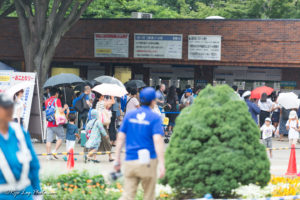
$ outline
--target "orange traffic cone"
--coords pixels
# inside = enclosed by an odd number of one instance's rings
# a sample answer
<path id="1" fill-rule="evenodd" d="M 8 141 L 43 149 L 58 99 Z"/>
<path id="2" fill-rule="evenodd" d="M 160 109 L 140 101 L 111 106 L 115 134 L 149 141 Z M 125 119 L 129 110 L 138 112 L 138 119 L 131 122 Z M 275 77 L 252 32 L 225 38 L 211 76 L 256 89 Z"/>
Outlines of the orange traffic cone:
<path id="1" fill-rule="evenodd" d="M 73 169 L 74 167 L 74 151 L 72 147 L 69 152 L 67 164 L 67 168 L 69 169 Z"/>
<path id="2" fill-rule="evenodd" d="M 292 176 L 297 175 L 297 169 L 296 158 L 295 145 L 293 144 L 291 148 L 290 159 L 289 158 L 289 163 L 287 171 L 285 175 Z"/>

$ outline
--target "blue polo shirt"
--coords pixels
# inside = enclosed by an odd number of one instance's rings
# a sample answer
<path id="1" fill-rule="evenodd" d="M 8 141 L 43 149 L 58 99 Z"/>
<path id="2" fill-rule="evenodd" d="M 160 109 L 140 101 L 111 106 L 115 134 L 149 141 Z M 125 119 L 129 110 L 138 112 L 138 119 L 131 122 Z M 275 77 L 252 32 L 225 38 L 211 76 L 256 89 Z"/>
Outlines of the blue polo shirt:
<path id="1" fill-rule="evenodd" d="M 131 111 L 126 114 L 119 132 L 126 134 L 126 156 L 125 160 L 129 161 L 132 160 L 138 160 L 138 151 L 142 149 L 148 149 L 150 153 L 150 158 L 153 159 L 157 158 L 153 139 L 153 135 L 158 134 L 164 136 L 164 134 L 161 117 L 157 114 L 153 112 L 151 108 L 147 106 L 142 106 L 141 108 Z"/>

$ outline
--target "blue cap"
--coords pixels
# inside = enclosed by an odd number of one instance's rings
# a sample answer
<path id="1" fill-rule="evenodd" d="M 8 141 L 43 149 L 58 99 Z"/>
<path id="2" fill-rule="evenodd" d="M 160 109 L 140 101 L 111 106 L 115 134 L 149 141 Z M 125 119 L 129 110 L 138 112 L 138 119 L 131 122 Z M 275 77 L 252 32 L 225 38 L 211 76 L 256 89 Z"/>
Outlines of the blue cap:
<path id="1" fill-rule="evenodd" d="M 144 89 L 140 92 L 140 99 L 141 103 L 146 103 L 151 102 L 151 101 L 156 99 L 156 94 L 155 90 L 151 87 L 148 87 Z"/>
<path id="2" fill-rule="evenodd" d="M 185 93 L 193 93 L 192 89 L 190 88 L 189 88 L 185 90 Z"/>

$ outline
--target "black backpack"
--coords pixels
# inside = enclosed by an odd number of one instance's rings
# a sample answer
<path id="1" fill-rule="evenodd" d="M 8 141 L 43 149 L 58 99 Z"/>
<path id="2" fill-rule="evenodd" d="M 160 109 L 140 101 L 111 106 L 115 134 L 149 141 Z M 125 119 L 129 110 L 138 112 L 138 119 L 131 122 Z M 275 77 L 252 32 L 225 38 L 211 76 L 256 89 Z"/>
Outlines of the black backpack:
<path id="1" fill-rule="evenodd" d="M 83 95 L 81 99 L 77 101 L 74 107 L 77 112 L 81 113 L 87 110 L 89 110 L 89 107 L 85 99 L 85 96 L 87 95 Z"/>

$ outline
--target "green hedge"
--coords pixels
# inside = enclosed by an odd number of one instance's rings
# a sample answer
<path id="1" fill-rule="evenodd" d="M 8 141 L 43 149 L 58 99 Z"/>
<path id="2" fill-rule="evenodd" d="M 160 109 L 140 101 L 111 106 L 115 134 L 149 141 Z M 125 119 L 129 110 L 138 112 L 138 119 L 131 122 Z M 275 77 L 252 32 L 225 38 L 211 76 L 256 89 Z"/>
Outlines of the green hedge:
<path id="1" fill-rule="evenodd" d="M 270 178 L 270 164 L 266 152 L 265 147 L 259 142 L 260 132 L 258 127 L 250 116 L 246 103 L 240 99 L 229 86 L 216 86 L 218 87 L 207 86 L 199 95 L 195 100 L 193 105 L 184 109 L 176 120 L 176 125 L 168 148 L 166 152 L 166 176 L 162 183 L 169 185 L 185 197 L 202 197 L 209 192 L 214 197 L 230 197 L 232 189 L 238 188 L 240 184 L 245 185 L 252 183 L 262 186 L 266 186 Z"/>

